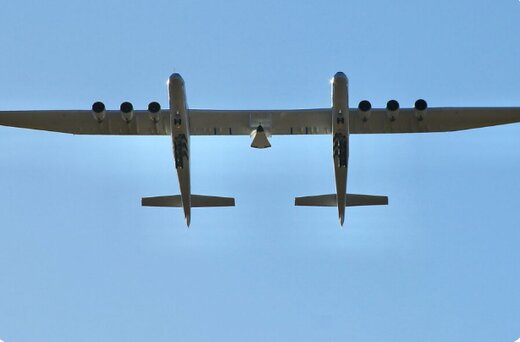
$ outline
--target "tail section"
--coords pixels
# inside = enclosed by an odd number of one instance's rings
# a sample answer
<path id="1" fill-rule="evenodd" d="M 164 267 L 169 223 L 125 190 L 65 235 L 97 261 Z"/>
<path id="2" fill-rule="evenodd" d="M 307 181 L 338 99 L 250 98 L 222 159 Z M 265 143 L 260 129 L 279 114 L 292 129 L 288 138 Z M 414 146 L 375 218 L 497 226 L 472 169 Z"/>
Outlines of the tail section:
<path id="1" fill-rule="evenodd" d="M 295 198 L 295 206 L 314 206 L 333 207 L 337 207 L 337 198 L 336 194 L 326 194 L 328 195 L 309 196 L 303 197 L 299 197 Z M 358 194 L 347 194 L 346 201 L 346 207 L 355 206 L 363 206 L 384 205 L 388 205 L 388 197 L 386 196 L 360 195 Z"/>
<path id="2" fill-rule="evenodd" d="M 191 195 L 191 207 L 214 207 L 235 206 L 235 199 L 230 197 L 205 196 L 203 195 Z M 150 197 L 142 198 L 142 206 L 157 207 L 183 207 L 182 200 L 180 195 L 174 195 L 172 196 L 164 196 Z"/>

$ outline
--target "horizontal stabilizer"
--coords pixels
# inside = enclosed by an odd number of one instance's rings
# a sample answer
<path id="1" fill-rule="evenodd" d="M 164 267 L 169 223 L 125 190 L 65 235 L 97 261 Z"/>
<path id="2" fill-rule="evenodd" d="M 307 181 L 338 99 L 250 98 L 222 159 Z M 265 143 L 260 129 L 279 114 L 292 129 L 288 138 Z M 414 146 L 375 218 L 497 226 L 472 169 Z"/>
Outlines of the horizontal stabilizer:
<path id="1" fill-rule="evenodd" d="M 191 195 L 191 203 L 192 207 L 214 207 L 231 206 L 235 206 L 235 199 L 231 197 L 206 196 L 202 195 Z"/>
<path id="2" fill-rule="evenodd" d="M 353 194 L 347 194 L 346 203 L 346 207 L 353 206 L 363 206 L 384 205 L 388 205 L 388 197 L 386 196 L 367 195 Z"/>
<path id="3" fill-rule="evenodd" d="M 235 206 L 235 199 L 230 197 L 205 196 L 203 195 L 191 195 L 191 207 L 214 207 L 231 206 Z M 161 207 L 182 207 L 182 201 L 180 195 L 175 195 L 171 196 L 162 196 L 142 198 L 142 206 Z"/>
<path id="4" fill-rule="evenodd" d="M 361 206 L 384 205 L 388 205 L 388 197 L 386 196 L 360 195 L 358 194 L 347 194 L 346 201 L 346 206 Z M 303 197 L 299 197 L 295 198 L 295 206 L 326 206 L 337 207 L 337 199 L 336 194 L 326 194 L 328 195 L 309 196 Z"/>
<path id="5" fill-rule="evenodd" d="M 329 194 L 327 195 L 310 196 L 300 197 L 296 197 L 295 200 L 295 205 L 298 206 L 328 206 L 333 207 L 337 206 L 336 194 Z"/>

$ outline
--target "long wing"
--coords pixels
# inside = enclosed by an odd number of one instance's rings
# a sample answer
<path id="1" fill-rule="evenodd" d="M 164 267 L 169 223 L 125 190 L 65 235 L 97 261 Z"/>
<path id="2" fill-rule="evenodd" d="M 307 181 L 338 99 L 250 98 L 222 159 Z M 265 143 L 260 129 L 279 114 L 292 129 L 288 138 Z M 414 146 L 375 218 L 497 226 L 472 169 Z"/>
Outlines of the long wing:
<path id="1" fill-rule="evenodd" d="M 366 122 L 358 109 L 350 109 L 350 132 L 355 134 L 380 133 L 397 133 L 440 132 L 460 130 L 520 122 L 520 107 L 509 108 L 430 108 L 418 118 L 414 109 L 401 109 L 394 121 L 390 120 L 387 109 L 374 109 Z M 331 112 L 329 108 L 322 109 L 272 110 L 210 110 L 196 109 L 190 110 L 190 134 L 195 135 L 248 135 L 261 124 L 267 132 L 274 135 L 309 134 L 331 134 Z M 118 110 L 106 111 L 106 118 L 100 124 L 95 120 L 90 110 L 55 110 L 53 111 L 0 111 L 0 125 L 76 134 L 145 135 L 168 135 L 170 131 L 169 111 L 163 110 L 153 121 L 148 111 L 134 111 L 134 119 L 128 123 L 123 120 Z"/>

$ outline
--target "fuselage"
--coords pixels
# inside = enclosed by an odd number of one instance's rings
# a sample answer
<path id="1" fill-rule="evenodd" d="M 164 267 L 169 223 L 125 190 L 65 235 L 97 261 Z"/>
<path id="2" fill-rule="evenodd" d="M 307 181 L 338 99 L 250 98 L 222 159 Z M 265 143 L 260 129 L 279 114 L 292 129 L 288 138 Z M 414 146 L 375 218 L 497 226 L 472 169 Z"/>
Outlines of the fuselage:
<path id="1" fill-rule="evenodd" d="M 187 225 L 189 226 L 191 218 L 191 189 L 189 159 L 189 142 L 190 138 L 189 131 L 189 117 L 184 81 L 180 74 L 174 73 L 169 77 L 168 85 L 170 112 L 170 123 L 175 167 L 177 171 L 183 208 Z"/>
<path id="2" fill-rule="evenodd" d="M 340 223 L 342 226 L 345 218 L 346 200 L 346 190 L 348 166 L 349 148 L 349 118 L 348 95 L 348 79 L 344 73 L 339 72 L 334 75 L 332 82 L 331 98 L 332 96 L 332 125 L 333 147 L 333 158 L 335 175 L 337 204 Z"/>

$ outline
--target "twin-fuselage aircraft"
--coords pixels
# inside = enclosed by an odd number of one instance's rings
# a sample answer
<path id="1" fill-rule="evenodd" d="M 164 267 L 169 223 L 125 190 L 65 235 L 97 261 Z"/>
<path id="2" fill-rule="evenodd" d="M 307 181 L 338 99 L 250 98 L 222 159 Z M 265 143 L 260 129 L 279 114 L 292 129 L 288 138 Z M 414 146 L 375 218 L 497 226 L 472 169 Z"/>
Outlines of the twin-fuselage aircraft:
<path id="1" fill-rule="evenodd" d="M 191 207 L 204 207 L 235 206 L 234 198 L 191 194 L 190 174 L 190 135 L 250 135 L 252 139 L 251 148 L 270 148 L 269 136 L 277 135 L 331 134 L 332 139 L 332 153 L 335 176 L 336 192 L 331 194 L 295 198 L 295 206 L 330 206 L 337 207 L 340 225 L 344 223 L 346 206 L 387 205 L 389 199 L 385 196 L 347 194 L 347 180 L 349 153 L 349 134 L 391 133 L 445 132 L 520 122 L 520 108 L 429 108 L 425 100 L 416 100 L 414 107 L 401 109 L 396 99 L 388 101 L 386 108 L 373 109 L 369 101 L 361 101 L 357 108 L 349 108 L 348 97 L 348 79 L 344 73 L 338 71 L 331 81 L 332 106 L 328 108 L 285 110 L 220 110 L 188 109 L 184 79 L 177 73 L 172 74 L 168 81 L 169 109 L 163 110 L 158 102 L 151 102 L 146 110 L 135 110 L 130 102 L 121 103 L 120 110 L 107 110 L 102 102 L 95 102 L 89 110 L 0 111 L 0 125 L 76 134 L 98 135 L 102 134 L 121 135 L 171 135 L 175 167 L 179 180 L 180 195 L 142 198 L 142 205 L 154 207 L 183 207 L 187 227 L 191 220 Z"/>

